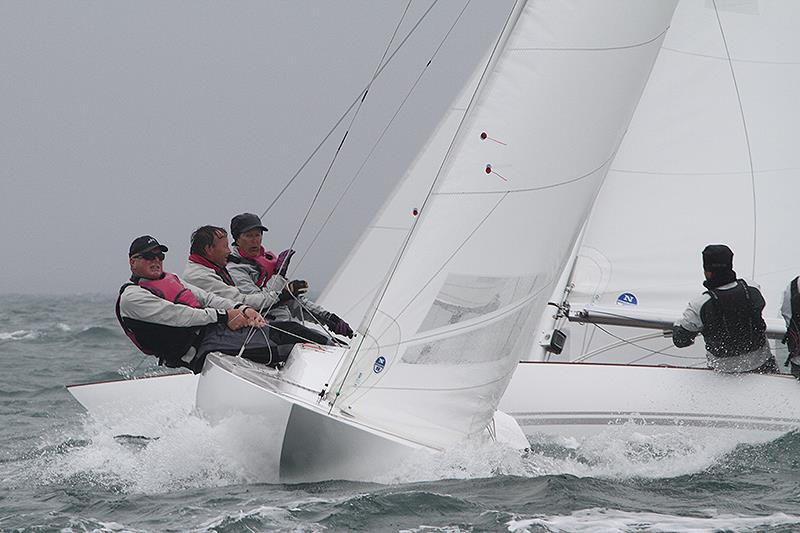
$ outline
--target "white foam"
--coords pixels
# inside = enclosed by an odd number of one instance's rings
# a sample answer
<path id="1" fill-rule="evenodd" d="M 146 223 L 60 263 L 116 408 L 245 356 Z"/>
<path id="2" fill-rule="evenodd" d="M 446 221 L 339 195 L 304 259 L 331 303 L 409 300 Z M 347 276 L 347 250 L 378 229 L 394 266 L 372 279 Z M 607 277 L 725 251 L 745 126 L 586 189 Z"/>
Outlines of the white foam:
<path id="1" fill-rule="evenodd" d="M 678 428 L 660 433 L 640 433 L 641 426 L 631 424 L 612 427 L 606 432 L 581 440 L 566 440 L 543 437 L 541 441 L 533 440 L 534 451 L 523 455 L 516 449 L 492 442 L 467 442 L 441 453 L 416 452 L 407 460 L 377 475 L 372 481 L 383 483 L 400 483 L 446 479 L 468 479 L 507 475 L 530 477 L 567 474 L 576 476 L 619 480 L 635 478 L 669 478 L 700 472 L 715 464 L 738 445 L 734 433 L 727 439 L 719 432 L 714 435 L 694 432 L 692 428 Z"/>
<path id="2" fill-rule="evenodd" d="M 600 533 L 644 531 L 661 532 L 740 531 L 761 531 L 773 527 L 791 525 L 800 526 L 800 517 L 779 513 L 766 516 L 754 516 L 723 514 L 706 517 L 688 517 L 646 512 L 631 512 L 602 508 L 592 508 L 574 512 L 569 515 L 537 516 L 533 518 L 513 520 L 507 523 L 508 531 L 516 533 L 529 533 L 534 526 L 536 531 L 543 529 L 549 532 L 575 532 Z"/>
<path id="3" fill-rule="evenodd" d="M 57 329 L 63 332 L 67 332 L 72 331 L 72 329 L 68 324 L 64 323 L 57 323 L 56 326 Z"/>
<path id="4" fill-rule="evenodd" d="M 77 476 L 99 484 L 135 493 L 153 494 L 189 488 L 202 488 L 244 483 L 278 483 L 278 475 L 269 459 L 280 449 L 268 445 L 272 432 L 266 423 L 253 416 L 238 415 L 230 417 L 212 426 L 205 419 L 189 412 L 189 405 L 163 405 L 146 409 L 121 411 L 114 414 L 107 412 L 97 417 L 87 417 L 75 436 L 51 435 L 53 441 L 80 440 L 88 441 L 86 445 L 47 455 L 31 468 L 31 477 L 40 477 L 44 483 Z M 114 438 L 127 433 L 131 426 L 143 431 L 132 434 L 135 438 Z"/>
<path id="5" fill-rule="evenodd" d="M 0 332 L 0 340 L 19 340 L 34 339 L 40 336 L 35 331 L 29 330 L 18 330 L 11 332 Z"/>

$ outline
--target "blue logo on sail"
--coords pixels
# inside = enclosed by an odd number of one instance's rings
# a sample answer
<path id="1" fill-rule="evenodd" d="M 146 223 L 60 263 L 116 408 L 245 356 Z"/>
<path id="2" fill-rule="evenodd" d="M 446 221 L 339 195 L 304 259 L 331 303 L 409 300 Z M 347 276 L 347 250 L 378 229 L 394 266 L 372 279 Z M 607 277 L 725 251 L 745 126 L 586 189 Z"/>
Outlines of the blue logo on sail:
<path id="1" fill-rule="evenodd" d="M 616 301 L 617 305 L 638 305 L 638 301 L 636 296 L 632 293 L 626 292 L 619 295 Z"/>
<path id="2" fill-rule="evenodd" d="M 373 367 L 373 371 L 377 374 L 381 372 L 385 367 L 386 361 L 384 357 L 383 356 L 379 356 L 375 361 Z"/>

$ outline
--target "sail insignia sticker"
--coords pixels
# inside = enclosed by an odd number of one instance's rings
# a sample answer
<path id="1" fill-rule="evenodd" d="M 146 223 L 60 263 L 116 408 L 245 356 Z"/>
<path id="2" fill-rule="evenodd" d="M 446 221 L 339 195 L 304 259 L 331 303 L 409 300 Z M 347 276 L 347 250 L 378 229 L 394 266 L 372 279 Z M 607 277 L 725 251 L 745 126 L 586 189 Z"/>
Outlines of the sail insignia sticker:
<path id="1" fill-rule="evenodd" d="M 378 374 L 378 373 L 382 372 L 385 367 L 386 361 L 384 357 L 383 356 L 379 356 L 375 361 L 373 367 L 373 369 L 374 373 Z"/>
<path id="2" fill-rule="evenodd" d="M 632 293 L 626 292 L 619 295 L 616 301 L 617 305 L 638 305 L 638 301 L 637 297 Z"/>

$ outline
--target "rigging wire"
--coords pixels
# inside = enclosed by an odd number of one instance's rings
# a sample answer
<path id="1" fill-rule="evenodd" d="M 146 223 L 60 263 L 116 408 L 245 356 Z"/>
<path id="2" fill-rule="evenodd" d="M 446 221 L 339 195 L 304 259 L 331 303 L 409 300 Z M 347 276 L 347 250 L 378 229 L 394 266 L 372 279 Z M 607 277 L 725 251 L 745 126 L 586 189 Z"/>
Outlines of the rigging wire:
<path id="1" fill-rule="evenodd" d="M 466 10 L 472 0 L 467 1 L 418 76 L 396 110 L 374 143 L 363 161 L 337 200 L 335 204 L 318 230 L 304 253 L 300 258 L 297 264 L 298 267 L 305 258 L 327 225 L 354 183 L 358 178 L 391 126 L 399 115 L 406 103 L 417 87 L 423 77 Z"/>
<path id="2" fill-rule="evenodd" d="M 755 176 L 751 146 L 748 129 L 741 96 L 733 63 L 717 5 L 717 0 L 712 0 L 714 9 L 725 51 L 735 91 L 740 114 L 747 151 L 751 182 L 751 186 L 753 203 L 753 251 L 752 278 L 756 278 L 756 255 L 757 233 L 757 210 L 756 193 Z"/>
<path id="3" fill-rule="evenodd" d="M 645 357 L 649 357 L 653 355 L 663 355 L 683 359 L 697 359 L 694 357 L 689 357 L 670 354 L 661 350 L 655 350 L 642 346 L 617 335 L 598 324 L 593 324 L 594 326 L 608 335 L 626 344 L 633 346 L 646 352 L 648 352 L 646 356 L 627 363 L 631 364 L 644 358 Z"/>
<path id="4" fill-rule="evenodd" d="M 411 4 L 411 0 L 409 0 L 379 61 L 371 78 L 363 92 L 363 96 L 361 97 L 342 138 L 339 144 L 307 210 L 290 245 L 290 249 L 293 248 L 325 184 L 352 127 L 359 114 L 368 93 L 377 76 L 386 57 L 399 30 Z M 294 271 L 299 265 L 299 261 L 295 266 Z M 305 253 L 300 259 L 305 258 Z"/>
<path id="5" fill-rule="evenodd" d="M 260 218 L 265 216 L 304 168 L 347 115 L 357 102 L 358 106 L 352 118 L 332 160 L 300 225 L 289 249 L 293 248 L 312 209 L 323 187 L 350 130 L 362 106 L 371 85 L 412 34 L 439 0 L 435 0 L 413 27 L 388 59 L 384 62 L 394 40 L 411 5 L 411 0 L 409 0 L 395 28 L 372 77 L 365 88 L 306 160 L 263 213 Z M 302 310 L 306 311 L 322 329 L 325 335 L 332 338 L 317 318 L 295 295 L 290 294 L 300 306 Z M 245 348 L 255 334 L 256 328 L 252 326 L 238 353 L 238 357 L 242 356 Z M 274 307 L 278 300 L 276 298 L 264 312 L 265 299 L 260 306 L 259 314 L 268 313 Z M 280 291 L 286 290 L 288 283 L 288 279 Z"/>
<path id="6" fill-rule="evenodd" d="M 510 11 L 494 45 L 475 89 L 466 108 L 465 112 L 455 130 L 454 135 L 422 203 L 418 211 L 424 215 L 426 206 L 433 195 L 433 191 L 454 148 L 456 139 L 464 124 L 469 111 L 473 106 L 482 86 L 489 69 L 493 63 L 499 48 L 504 39 L 513 15 L 517 9 L 520 0 L 516 0 Z M 422 217 L 422 215 L 414 220 L 390 271 L 386 282 L 367 322 L 367 331 L 371 325 L 385 296 L 400 263 L 407 249 L 414 231 Z M 339 384 L 338 388 L 330 404 L 330 413 L 338 399 L 345 381 L 350 373 L 363 344 L 364 337 L 362 337 Z"/>
<path id="7" fill-rule="evenodd" d="M 350 112 L 365 96 L 370 86 L 380 75 L 391 62 L 396 55 L 438 2 L 440 0 L 434 0 L 431 4 L 405 36 L 392 53 L 374 75 L 367 85 L 358 95 L 319 143 L 316 147 L 279 192 L 275 198 L 262 213 L 260 218 L 264 217 L 278 201 L 316 154 L 345 119 Z"/>

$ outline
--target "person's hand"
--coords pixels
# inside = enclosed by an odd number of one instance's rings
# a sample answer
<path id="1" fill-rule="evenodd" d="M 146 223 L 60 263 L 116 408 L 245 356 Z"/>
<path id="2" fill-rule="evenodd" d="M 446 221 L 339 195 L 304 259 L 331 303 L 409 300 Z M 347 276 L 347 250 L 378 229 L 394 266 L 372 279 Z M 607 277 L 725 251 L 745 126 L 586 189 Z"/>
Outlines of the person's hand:
<path id="1" fill-rule="evenodd" d="M 248 319 L 246 319 L 242 310 L 240 309 L 228 309 L 227 312 L 227 327 L 234 331 L 238 330 L 248 325 Z"/>
<path id="2" fill-rule="evenodd" d="M 308 290 L 308 282 L 301 280 L 295 280 L 288 282 L 282 291 L 279 296 L 278 303 L 281 304 L 305 295 Z"/>
<path id="3" fill-rule="evenodd" d="M 242 310 L 243 317 L 246 319 L 248 326 L 260 328 L 266 326 L 266 321 L 262 315 L 258 311 L 253 308 L 249 307 L 243 307 Z"/>
<path id="4" fill-rule="evenodd" d="M 288 249 L 281 252 L 278 256 L 276 263 L 275 272 L 280 275 L 286 277 L 288 267 L 291 259 L 295 252 L 293 249 Z"/>
<path id="5" fill-rule="evenodd" d="M 335 334 L 345 336 L 349 338 L 353 338 L 354 333 L 351 327 L 342 319 L 335 314 L 331 313 L 327 320 L 327 325 L 330 330 Z"/>

